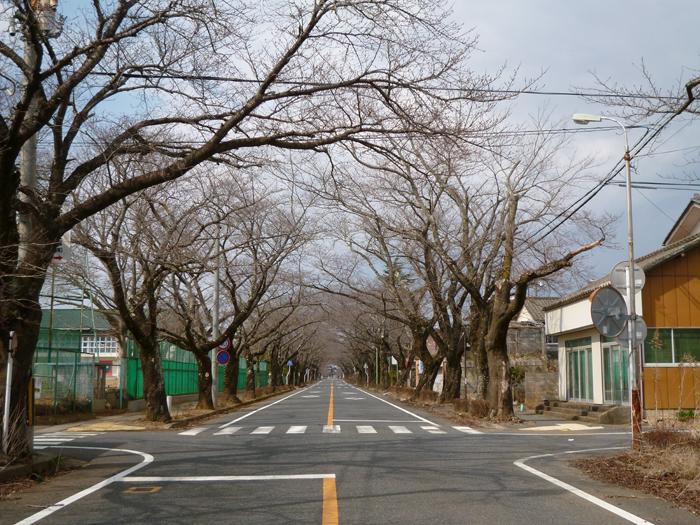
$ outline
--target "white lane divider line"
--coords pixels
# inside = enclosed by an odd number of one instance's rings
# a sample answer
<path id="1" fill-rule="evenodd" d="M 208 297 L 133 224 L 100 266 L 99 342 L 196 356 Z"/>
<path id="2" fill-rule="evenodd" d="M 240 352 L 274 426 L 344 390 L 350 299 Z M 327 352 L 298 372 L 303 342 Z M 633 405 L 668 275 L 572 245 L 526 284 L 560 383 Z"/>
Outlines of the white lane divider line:
<path id="1" fill-rule="evenodd" d="M 231 435 L 235 433 L 241 429 L 243 427 L 227 427 L 216 432 L 212 435 L 218 436 L 216 435 Z"/>
<path id="2" fill-rule="evenodd" d="M 413 432 L 404 426 L 400 426 L 390 425 L 389 428 L 390 429 L 396 434 L 410 434 Z"/>
<path id="3" fill-rule="evenodd" d="M 289 434 L 303 434 L 307 431 L 307 426 L 290 426 L 286 433 Z"/>
<path id="4" fill-rule="evenodd" d="M 373 426 L 367 425 L 357 425 L 356 428 L 357 428 L 357 432 L 361 434 L 376 434 L 377 432 Z"/>
<path id="5" fill-rule="evenodd" d="M 318 395 L 305 395 L 300 397 L 304 398 L 317 398 L 320 396 Z"/>
<path id="6" fill-rule="evenodd" d="M 422 429 L 432 434 L 445 434 L 446 432 L 442 430 L 437 426 L 421 426 Z"/>
<path id="7" fill-rule="evenodd" d="M 271 433 L 274 428 L 274 426 L 260 426 L 251 432 L 251 434 L 267 434 Z"/>
<path id="8" fill-rule="evenodd" d="M 469 434 L 481 434 L 483 433 L 479 431 L 467 426 L 453 426 L 452 428 L 460 432 L 466 433 Z"/>
<path id="9" fill-rule="evenodd" d="M 251 416 L 260 411 L 264 410 L 268 408 L 307 391 L 309 387 L 300 390 L 285 397 L 255 410 L 247 413 L 239 417 L 220 426 L 219 428 L 225 428 L 234 424 L 246 418 Z"/>
<path id="10" fill-rule="evenodd" d="M 414 413 L 377 396 L 359 388 L 355 387 L 355 389 L 361 393 L 369 396 L 374 398 L 395 408 L 413 417 L 430 425 L 435 425 L 437 424 Z"/>
<path id="11" fill-rule="evenodd" d="M 324 425 L 323 428 L 323 433 L 340 433 L 341 431 L 340 425 Z"/>
<path id="12" fill-rule="evenodd" d="M 126 449 L 117 449 L 101 447 L 90 447 L 66 446 L 65 448 L 85 450 L 94 450 L 118 452 L 140 455 L 143 459 L 140 463 L 131 467 L 89 487 L 42 510 L 16 523 L 15 525 L 30 525 L 39 521 L 59 510 L 64 508 L 88 495 L 98 491 L 114 482 L 121 481 L 130 474 L 140 469 L 154 461 L 154 457 L 150 454 L 138 451 Z"/>
<path id="13" fill-rule="evenodd" d="M 180 432 L 179 431 L 178 435 L 189 436 L 195 436 L 206 430 L 207 430 L 208 427 L 196 427 L 186 431 Z"/>
<path id="14" fill-rule="evenodd" d="M 363 397 L 344 397 L 345 400 L 361 400 L 366 399 Z"/>
<path id="15" fill-rule="evenodd" d="M 586 453 L 598 451 L 627 449 L 627 447 L 608 447 L 606 448 L 588 449 L 576 450 L 553 454 L 546 454 L 526 457 L 515 461 L 514 465 L 571 493 L 632 523 L 636 525 L 654 525 L 653 523 L 602 500 L 573 486 L 525 464 L 525 462 L 530 460 L 561 455 L 581 453 Z"/>

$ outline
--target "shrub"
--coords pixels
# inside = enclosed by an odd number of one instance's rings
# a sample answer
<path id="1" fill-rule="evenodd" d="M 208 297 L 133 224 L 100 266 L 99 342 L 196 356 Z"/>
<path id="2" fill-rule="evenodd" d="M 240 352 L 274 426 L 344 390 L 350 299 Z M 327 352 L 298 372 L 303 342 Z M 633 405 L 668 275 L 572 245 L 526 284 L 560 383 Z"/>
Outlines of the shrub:
<path id="1" fill-rule="evenodd" d="M 682 410 L 678 411 L 676 415 L 678 420 L 682 422 L 687 422 L 692 420 L 695 418 L 695 414 L 693 409 L 689 409 L 687 410 Z"/>
<path id="2" fill-rule="evenodd" d="M 489 406 L 486 400 L 480 399 L 476 399 L 469 402 L 469 414 L 475 417 L 484 418 L 488 416 L 489 412 Z"/>

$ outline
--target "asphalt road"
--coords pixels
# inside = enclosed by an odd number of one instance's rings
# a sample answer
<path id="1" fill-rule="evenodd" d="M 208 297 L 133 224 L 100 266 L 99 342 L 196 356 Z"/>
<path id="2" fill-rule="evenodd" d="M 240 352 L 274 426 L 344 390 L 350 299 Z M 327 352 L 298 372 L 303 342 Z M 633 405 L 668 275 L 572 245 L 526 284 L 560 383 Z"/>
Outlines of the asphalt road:
<path id="1" fill-rule="evenodd" d="M 270 524 L 274 523 L 341 524 L 605 524 L 647 523 L 680 525 L 698 523 L 698 518 L 658 499 L 590 481 L 567 463 L 577 451 L 627 446 L 629 435 L 609 432 L 480 432 L 407 408 L 338 380 L 328 379 L 307 388 L 186 430 L 162 432 L 125 432 L 41 435 L 36 441 L 39 446 L 63 447 L 64 454 L 94 459 L 88 468 L 62 476 L 16 501 L 0 503 L 0 523 L 94 524 Z"/>

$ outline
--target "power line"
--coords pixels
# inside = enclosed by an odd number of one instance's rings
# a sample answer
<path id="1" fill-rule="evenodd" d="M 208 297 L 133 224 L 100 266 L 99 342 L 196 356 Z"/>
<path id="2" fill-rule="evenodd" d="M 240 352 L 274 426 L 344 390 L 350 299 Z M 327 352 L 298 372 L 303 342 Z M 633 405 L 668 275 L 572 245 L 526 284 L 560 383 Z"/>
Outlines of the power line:
<path id="1" fill-rule="evenodd" d="M 551 234 L 593 199 L 609 183 L 621 172 L 624 167 L 623 159 L 619 159 L 616 163 L 604 178 L 568 207 L 553 218 L 543 225 L 528 238 L 528 242 L 543 232 L 544 232 L 535 242 L 539 242 Z M 655 139 L 658 135 L 673 119 L 680 114 L 693 102 L 691 98 L 676 112 L 672 114 L 663 116 L 660 120 L 662 123 L 655 127 L 654 131 L 646 133 L 634 144 L 630 151 L 633 158 L 646 147 L 651 141 Z"/>
<path id="2" fill-rule="evenodd" d="M 486 93 L 512 96 L 523 95 L 552 96 L 569 96 L 587 98 L 604 97 L 610 99 L 637 99 L 673 101 L 680 101 L 682 96 L 669 96 L 634 94 L 607 94 L 592 92 L 558 90 L 552 91 L 527 89 L 466 88 L 442 86 L 421 86 L 421 89 L 433 91 Z M 158 80 L 178 80 L 201 81 L 221 82 L 260 85 L 264 80 L 238 77 L 207 75 L 197 75 L 182 73 L 153 74 L 145 73 L 121 73 L 101 71 L 95 71 L 92 75 L 112 77 L 119 76 L 131 79 Z M 310 88 L 339 87 L 345 81 L 331 82 L 318 82 L 295 80 L 275 80 L 274 84 L 296 87 Z M 385 79 L 370 79 L 374 83 L 384 83 L 395 88 L 401 88 L 401 82 L 390 82 Z"/>

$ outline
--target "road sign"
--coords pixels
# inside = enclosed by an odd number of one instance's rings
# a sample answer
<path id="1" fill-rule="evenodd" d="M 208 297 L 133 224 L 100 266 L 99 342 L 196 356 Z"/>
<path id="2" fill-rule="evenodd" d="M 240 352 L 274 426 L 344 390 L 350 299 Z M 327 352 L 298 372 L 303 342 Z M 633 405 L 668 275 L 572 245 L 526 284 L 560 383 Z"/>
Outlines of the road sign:
<path id="1" fill-rule="evenodd" d="M 369 368 L 367 363 L 364 363 L 364 367 L 365 371 Z"/>
<path id="2" fill-rule="evenodd" d="M 222 365 L 226 365 L 230 362 L 231 356 L 231 354 L 226 350 L 219 350 L 216 354 L 216 360 L 218 364 Z"/>
<path id="3" fill-rule="evenodd" d="M 613 287 L 626 297 L 627 294 L 627 274 L 629 266 L 628 261 L 624 261 L 617 264 L 610 273 L 610 281 Z M 638 265 L 634 263 L 634 285 L 635 291 L 641 290 L 645 284 L 645 274 L 642 268 Z"/>
<path id="4" fill-rule="evenodd" d="M 294 363 L 292 359 L 288 360 L 287 365 L 288 367 L 292 367 Z"/>
<path id="5" fill-rule="evenodd" d="M 646 323 L 642 317 L 638 316 L 634 324 L 635 326 L 635 336 L 633 341 L 632 346 L 635 347 L 646 339 L 648 331 Z M 629 346 L 629 331 L 626 327 L 617 337 L 617 339 L 621 346 L 625 347 Z"/>
<path id="6" fill-rule="evenodd" d="M 69 231 L 63 235 L 59 244 L 56 248 L 52 257 L 52 262 L 60 263 L 65 261 L 69 258 L 70 254 L 71 242 L 71 232 Z"/>
<path id="7" fill-rule="evenodd" d="M 605 287 L 597 290 L 591 295 L 591 318 L 596 329 L 603 335 L 609 337 L 615 337 L 625 330 L 628 316 L 626 304 L 624 299 L 620 293 L 616 289 L 609 287 Z"/>
<path id="8" fill-rule="evenodd" d="M 229 350 L 231 347 L 231 343 L 230 339 L 226 338 L 221 344 L 219 344 L 218 348 L 222 350 Z"/>

